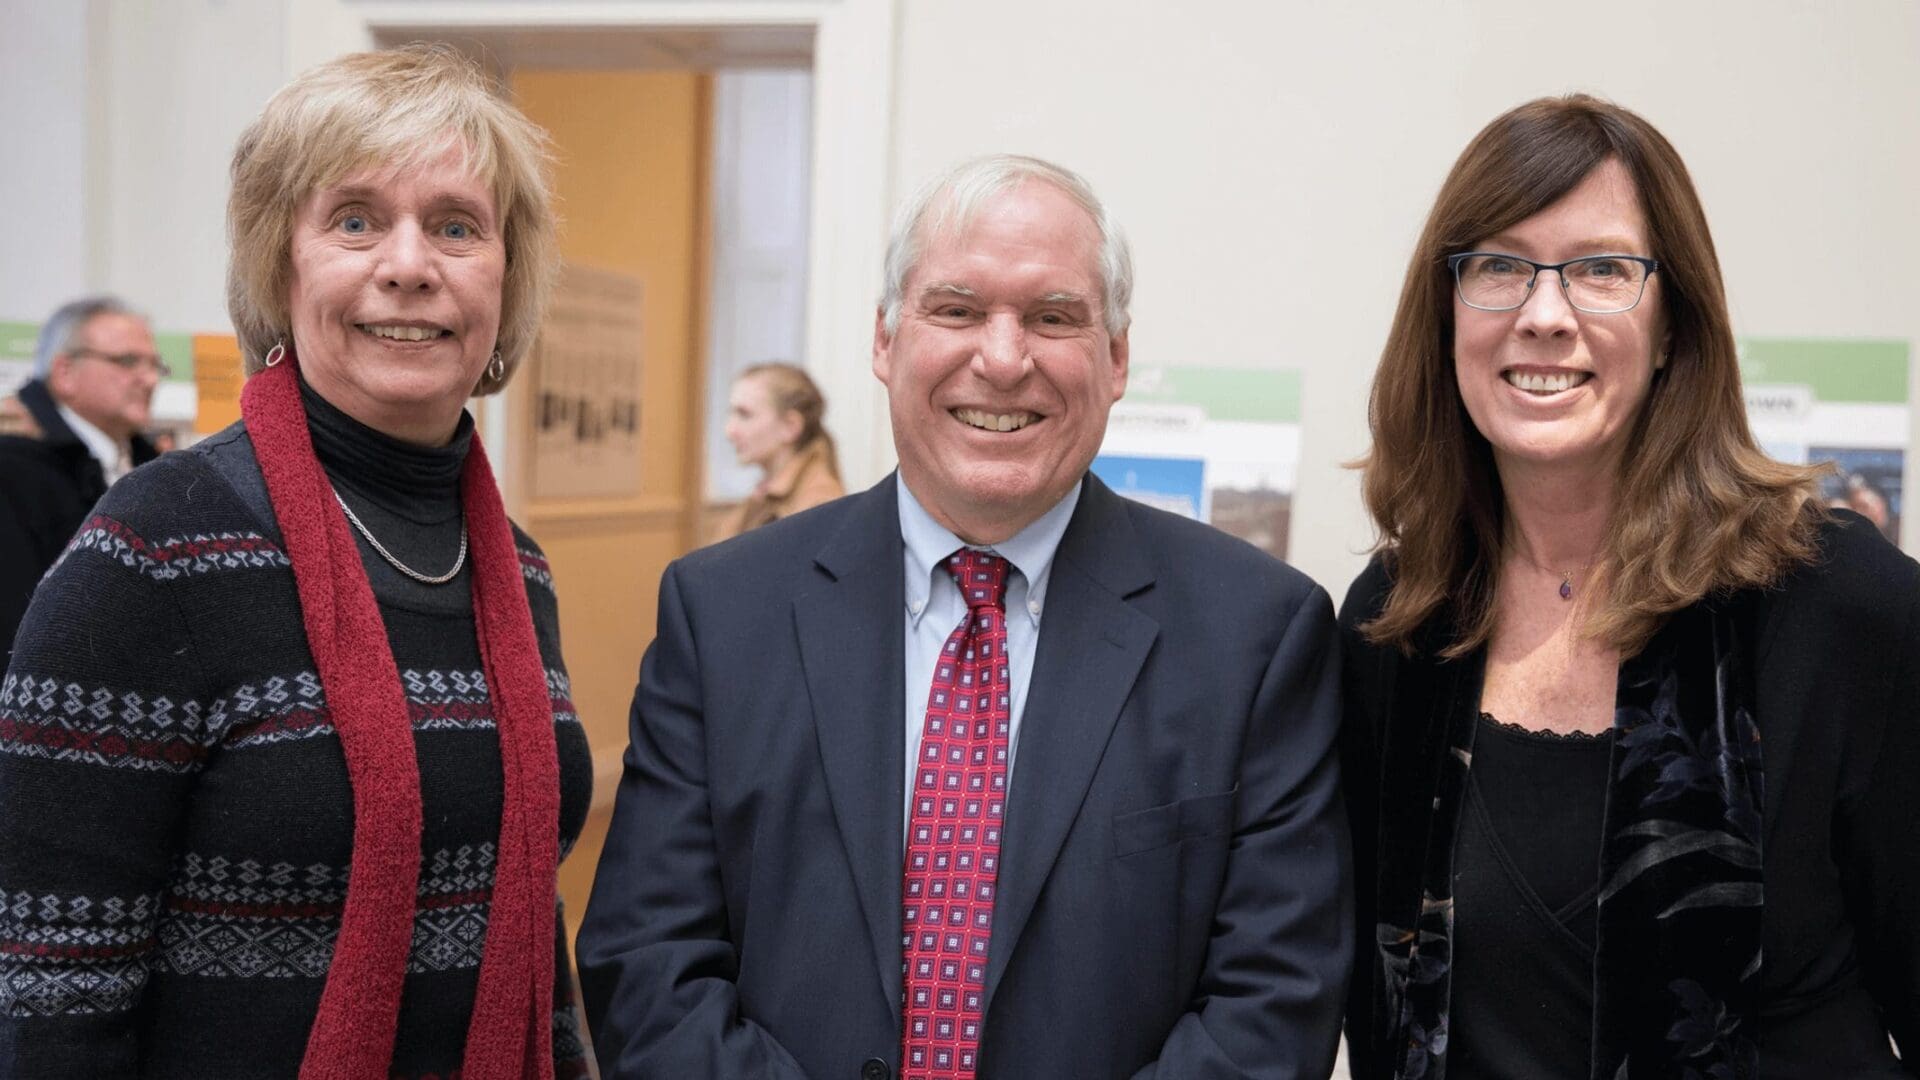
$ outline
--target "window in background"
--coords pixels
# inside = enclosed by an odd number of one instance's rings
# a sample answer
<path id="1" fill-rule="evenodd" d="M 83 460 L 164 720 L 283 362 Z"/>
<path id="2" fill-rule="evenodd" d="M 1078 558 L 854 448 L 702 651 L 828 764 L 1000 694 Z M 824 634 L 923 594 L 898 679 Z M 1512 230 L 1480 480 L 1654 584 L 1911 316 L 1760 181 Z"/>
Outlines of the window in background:
<path id="1" fill-rule="evenodd" d="M 738 501 L 752 491 L 759 471 L 737 465 L 724 433 L 730 384 L 741 369 L 769 360 L 809 366 L 804 354 L 811 160 L 812 72 L 781 70 L 719 70 L 713 76 L 712 232 L 705 437 L 705 496 L 708 503 Z"/>

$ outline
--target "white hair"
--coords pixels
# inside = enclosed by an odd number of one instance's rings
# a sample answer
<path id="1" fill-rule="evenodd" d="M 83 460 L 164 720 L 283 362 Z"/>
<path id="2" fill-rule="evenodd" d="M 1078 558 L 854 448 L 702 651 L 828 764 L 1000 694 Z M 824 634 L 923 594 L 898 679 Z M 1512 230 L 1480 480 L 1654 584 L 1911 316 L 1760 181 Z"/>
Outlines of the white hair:
<path id="1" fill-rule="evenodd" d="M 101 294 L 78 299 L 63 305 L 51 315 L 41 329 L 36 344 L 34 373 L 36 377 L 44 379 L 50 372 L 53 360 L 79 346 L 81 335 L 92 320 L 104 315 L 123 315 L 146 322 L 145 316 L 117 297 Z"/>
<path id="2" fill-rule="evenodd" d="M 1027 181 L 1039 181 L 1059 189 L 1087 212 L 1099 232 L 1099 267 L 1102 284 L 1101 307 L 1107 333 L 1116 337 L 1129 327 L 1133 272 L 1130 248 L 1124 234 L 1086 180 L 1070 170 L 1038 158 L 1002 154 L 974 158 L 954 165 L 929 181 L 896 213 L 885 258 L 885 288 L 880 302 L 887 334 L 897 333 L 906 286 L 921 257 L 927 237 L 947 229 L 966 228 L 987 201 Z"/>

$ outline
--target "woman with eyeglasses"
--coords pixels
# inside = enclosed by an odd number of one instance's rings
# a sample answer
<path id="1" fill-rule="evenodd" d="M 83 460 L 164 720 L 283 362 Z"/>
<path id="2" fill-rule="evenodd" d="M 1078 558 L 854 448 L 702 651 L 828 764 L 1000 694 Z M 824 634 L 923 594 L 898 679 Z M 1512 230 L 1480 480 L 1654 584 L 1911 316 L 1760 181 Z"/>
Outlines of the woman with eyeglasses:
<path id="1" fill-rule="evenodd" d="M 539 548 L 508 520 L 466 400 L 500 390 L 534 347 L 556 260 L 545 137 L 468 58 L 439 46 L 343 56 L 301 74 L 274 96 L 235 147 L 228 211 L 229 306 L 249 370 L 239 424 L 137 471 L 106 494 L 33 598 L 0 697 L 0 1075 L 27 1077 L 249 1077 L 564 1080 L 588 1075 L 555 891 L 557 862 L 585 823 L 593 767 L 569 694 L 551 575 Z"/>
<path id="2" fill-rule="evenodd" d="M 1814 470 L 1768 460 L 1747 427 L 1721 272 L 1699 200 L 1675 148 L 1639 115 L 1589 96 L 1534 100 L 1492 121 L 1454 164 L 1418 242 L 1373 387 L 1364 494 L 1381 536 L 1376 556 L 1343 604 L 1348 719 L 1344 763 L 1358 863 L 1360 940 L 1348 1022 L 1356 1078 L 1495 1080 L 1804 1077 L 1890 1078 L 1920 1074 L 1920 569 L 1857 514 L 1821 509 Z"/>

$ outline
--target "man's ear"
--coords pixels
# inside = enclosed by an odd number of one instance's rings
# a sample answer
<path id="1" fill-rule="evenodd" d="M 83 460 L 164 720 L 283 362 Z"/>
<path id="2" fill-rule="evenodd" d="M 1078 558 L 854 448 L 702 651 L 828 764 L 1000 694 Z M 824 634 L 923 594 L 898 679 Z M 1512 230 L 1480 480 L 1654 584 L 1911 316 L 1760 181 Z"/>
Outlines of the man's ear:
<path id="1" fill-rule="evenodd" d="M 69 396 L 68 392 L 73 376 L 74 359 L 67 353 L 55 354 L 51 360 L 45 382 L 50 392 L 56 399 L 64 400 Z"/>
<path id="2" fill-rule="evenodd" d="M 1130 367 L 1130 327 L 1110 339 L 1109 350 L 1113 376 L 1113 387 L 1112 400 L 1117 402 L 1125 394 Z"/>
<path id="3" fill-rule="evenodd" d="M 883 384 L 888 384 L 890 377 L 890 351 L 893 337 L 886 325 L 886 315 L 884 307 L 877 307 L 875 316 L 872 361 L 872 371 Z"/>

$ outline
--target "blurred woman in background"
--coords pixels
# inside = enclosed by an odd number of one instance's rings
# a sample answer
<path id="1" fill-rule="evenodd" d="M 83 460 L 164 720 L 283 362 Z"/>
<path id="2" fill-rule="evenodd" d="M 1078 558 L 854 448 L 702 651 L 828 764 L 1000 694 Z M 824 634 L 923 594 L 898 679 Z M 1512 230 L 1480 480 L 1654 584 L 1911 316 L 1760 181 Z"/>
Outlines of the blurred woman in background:
<path id="1" fill-rule="evenodd" d="M 743 370 L 731 386 L 726 434 L 740 464 L 756 466 L 764 475 L 752 493 L 723 519 L 713 539 L 722 540 L 842 496 L 844 492 L 832 438 L 823 427 L 824 397 L 804 370 L 786 363 L 761 363 Z"/>
<path id="2" fill-rule="evenodd" d="M 27 1077 L 567 1078 L 587 1075 L 554 885 L 558 858 L 584 825 L 593 774 L 586 739 L 570 702 L 551 578 L 537 545 L 509 522 L 465 400 L 501 389 L 533 346 L 556 265 L 544 135 L 453 50 L 420 46 L 341 57 L 304 73 L 277 94 L 240 139 L 231 168 L 229 306 L 248 368 L 239 424 L 133 474 L 109 491 L 36 593 L 0 694 L 0 889 L 23 900 L 0 913 L 0 1074 Z"/>
<path id="3" fill-rule="evenodd" d="M 1814 471 L 1765 458 L 1749 433 L 1720 269 L 1699 198 L 1674 147 L 1639 115 L 1588 96 L 1535 100 L 1496 119 L 1471 142 L 1450 172 L 1418 242 L 1373 387 L 1364 493 L 1382 539 L 1342 608 L 1348 718 L 1343 759 L 1357 856 L 1359 950 L 1348 1017 L 1354 1076 L 1363 1080 L 1570 1080 L 1842 1077 L 1881 1080 L 1920 1074 L 1920 846 L 1920 569 L 1859 516 L 1819 506 Z M 1813 272 L 1776 260 L 1770 273 Z"/>

